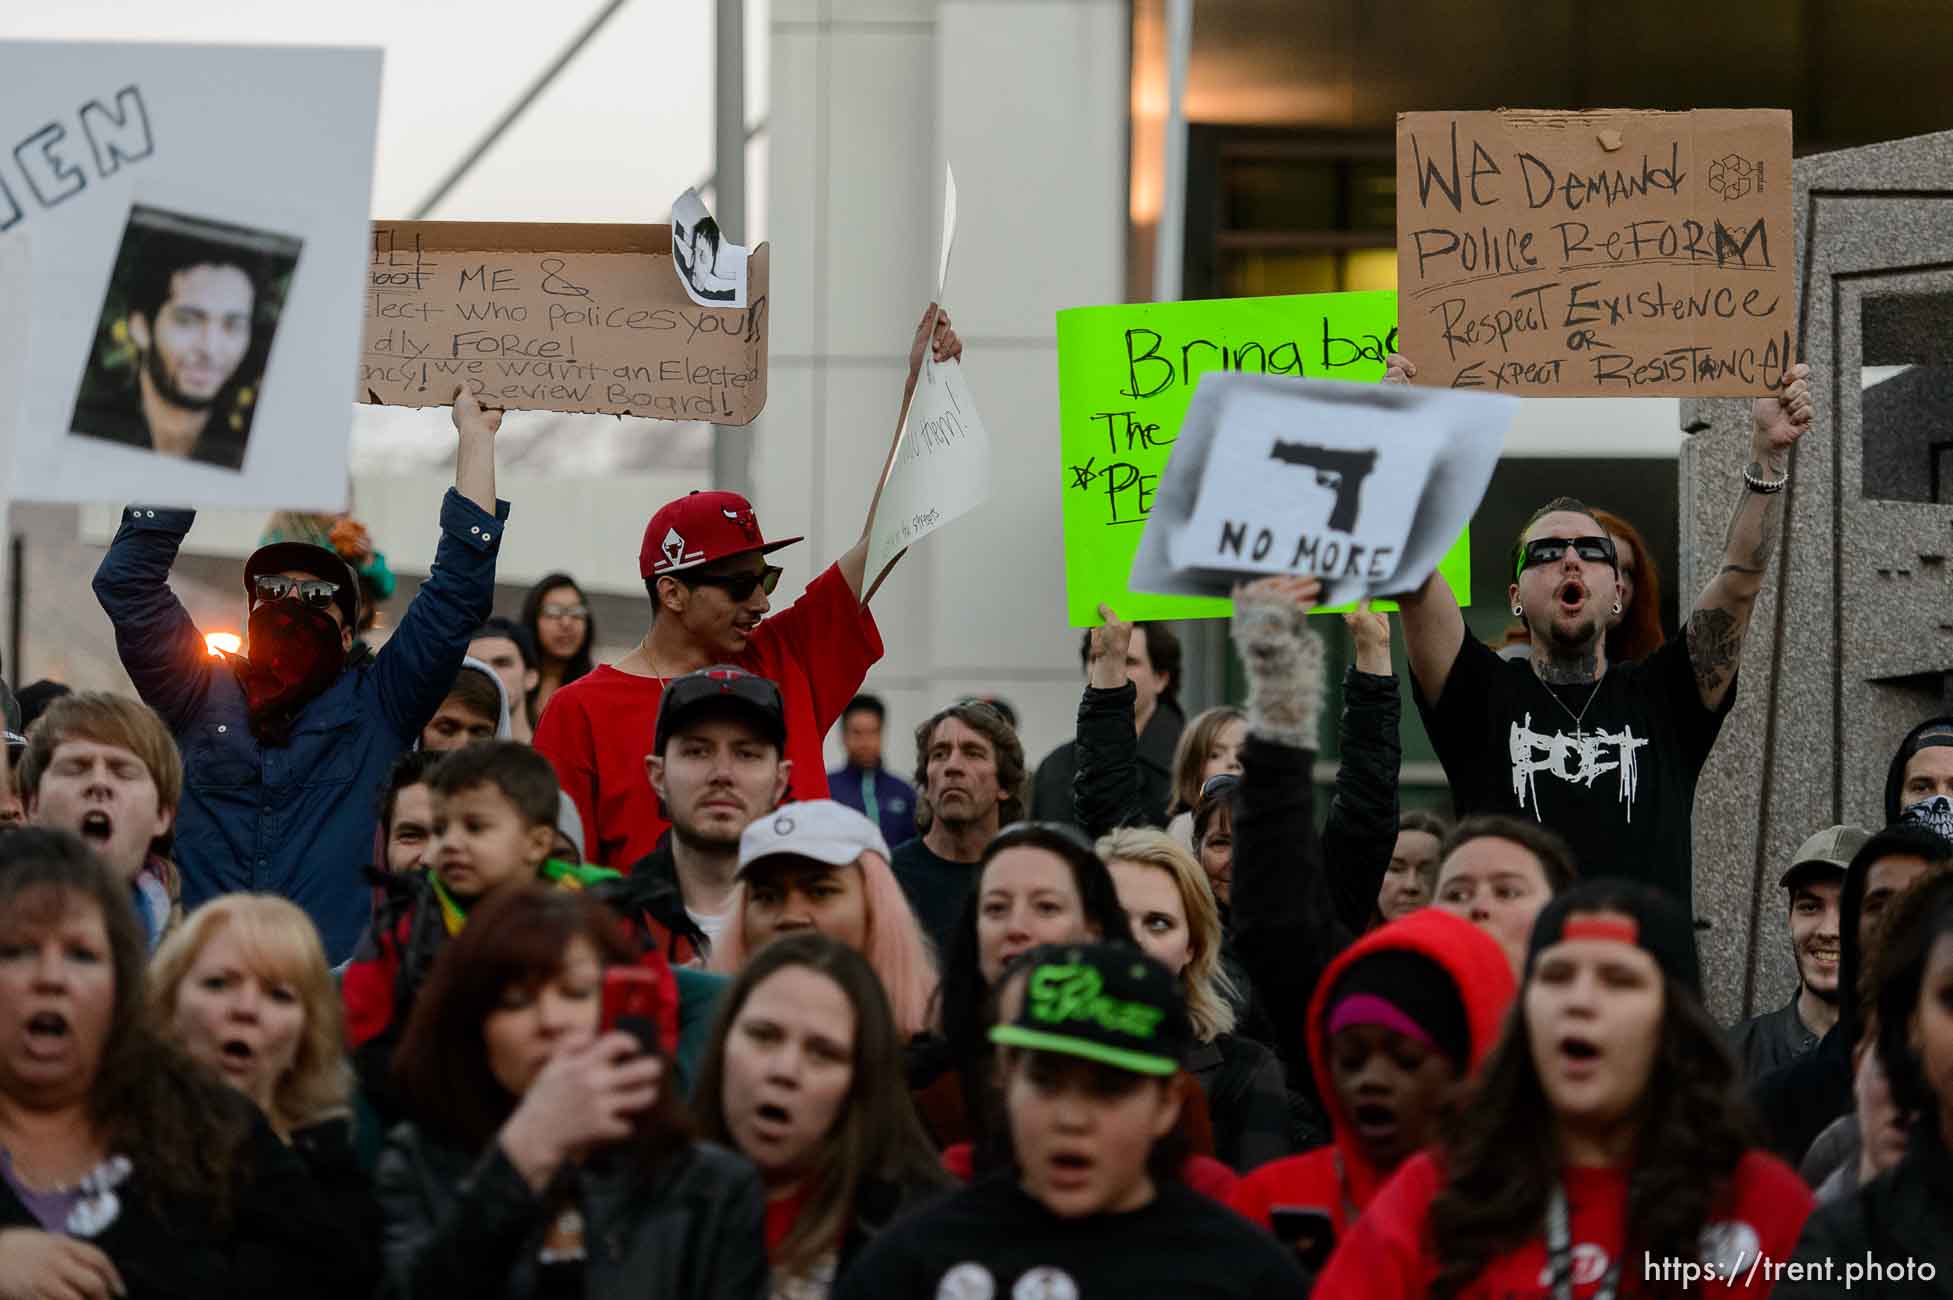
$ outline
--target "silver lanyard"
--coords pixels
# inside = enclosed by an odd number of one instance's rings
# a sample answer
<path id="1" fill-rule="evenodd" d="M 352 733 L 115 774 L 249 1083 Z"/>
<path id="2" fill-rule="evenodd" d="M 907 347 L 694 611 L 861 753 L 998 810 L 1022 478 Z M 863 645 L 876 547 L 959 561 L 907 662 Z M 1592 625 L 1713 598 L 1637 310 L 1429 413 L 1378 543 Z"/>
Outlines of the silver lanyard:
<path id="1" fill-rule="evenodd" d="M 1353 1228 L 1361 1214 L 1350 1195 L 1340 1149 L 1332 1148 L 1333 1166 L 1337 1182 L 1338 1191 L 1341 1196 L 1346 1229 Z"/>
<path id="2" fill-rule="evenodd" d="M 1556 1179 L 1552 1189 L 1547 1212 L 1546 1233 L 1550 1272 L 1555 1300 L 1572 1300 L 1572 1255 L 1567 1201 L 1562 1184 Z M 1621 1262 L 1618 1251 L 1591 1300 L 1615 1300 L 1621 1269 Z"/>

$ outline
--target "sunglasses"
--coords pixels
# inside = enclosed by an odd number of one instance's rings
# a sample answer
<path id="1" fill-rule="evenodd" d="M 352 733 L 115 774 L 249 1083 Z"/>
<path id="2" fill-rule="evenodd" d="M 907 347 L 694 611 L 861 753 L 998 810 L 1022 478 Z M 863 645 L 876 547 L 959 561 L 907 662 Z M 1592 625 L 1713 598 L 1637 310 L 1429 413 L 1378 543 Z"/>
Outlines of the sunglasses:
<path id="1" fill-rule="evenodd" d="M 589 612 L 587 606 L 580 604 L 567 605 L 554 603 L 541 605 L 539 613 L 541 618 L 556 620 L 564 619 L 580 621 L 587 619 Z"/>
<path id="2" fill-rule="evenodd" d="M 689 587 L 710 586 L 720 588 L 735 603 L 748 599 L 757 587 L 767 594 L 772 594 L 784 572 L 783 568 L 767 565 L 761 571 L 729 574 L 700 574 L 678 575 Z"/>
<path id="3" fill-rule="evenodd" d="M 294 598 L 315 609 L 331 609 L 341 585 L 330 581 L 319 579 L 300 580 L 278 575 L 262 575 L 254 580 L 254 590 L 257 601 L 272 602 Z"/>
<path id="4" fill-rule="evenodd" d="M 1573 538 L 1539 538 L 1525 543 L 1517 572 L 1546 564 L 1557 563 L 1571 547 L 1582 561 L 1605 563 L 1618 567 L 1617 553 L 1612 539 L 1606 536 L 1584 536 Z"/>

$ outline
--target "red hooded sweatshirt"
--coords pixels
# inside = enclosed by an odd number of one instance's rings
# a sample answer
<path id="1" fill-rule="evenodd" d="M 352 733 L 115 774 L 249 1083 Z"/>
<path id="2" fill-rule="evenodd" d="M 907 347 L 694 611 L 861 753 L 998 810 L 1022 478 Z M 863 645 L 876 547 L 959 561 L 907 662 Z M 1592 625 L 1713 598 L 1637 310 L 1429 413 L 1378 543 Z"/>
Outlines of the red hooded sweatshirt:
<path id="1" fill-rule="evenodd" d="M 1351 1227 L 1350 1208 L 1360 1214 L 1392 1171 L 1374 1169 L 1336 1099 L 1328 1062 L 1326 1032 L 1330 996 L 1349 965 L 1370 953 L 1404 949 L 1427 957 L 1451 976 L 1466 1012 L 1470 1042 L 1470 1068 L 1475 1071 L 1497 1041 L 1517 989 L 1509 961 L 1500 945 L 1471 923 L 1428 906 L 1366 934 L 1333 961 L 1317 984 L 1308 1013 L 1310 1059 L 1317 1087 L 1330 1116 L 1334 1140 L 1330 1146 L 1269 1163 L 1244 1177 L 1230 1202 L 1235 1210 L 1270 1230 L 1272 1209 L 1303 1209 L 1327 1212 L 1339 1242 Z"/>
<path id="2" fill-rule="evenodd" d="M 1796 1172 L 1766 1152 L 1754 1149 L 1742 1157 L 1701 1234 L 1701 1259 L 1688 1261 L 1661 1259 L 1623 1247 L 1630 1175 L 1626 1169 L 1568 1167 L 1561 1171 L 1568 1202 L 1572 1294 L 1586 1300 L 1618 1263 L 1617 1293 L 1629 1298 L 1658 1297 L 1686 1300 L 1768 1296 L 1795 1254 L 1804 1223 L 1814 1204 L 1810 1191 Z M 1314 1300 L 1417 1300 L 1428 1295 L 1439 1265 L 1429 1243 L 1428 1212 L 1443 1185 L 1443 1174 L 1431 1151 L 1410 1157 L 1339 1247 L 1315 1285 Z M 1461 1292 L 1461 1300 L 1553 1300 L 1552 1276 L 1543 1233 L 1498 1257 Z M 1845 1260 L 1824 1280 L 1844 1295 Z M 1873 1285 L 1867 1294 L 1892 1294 Z M 1800 1280 L 1820 1280 L 1814 1272 Z"/>

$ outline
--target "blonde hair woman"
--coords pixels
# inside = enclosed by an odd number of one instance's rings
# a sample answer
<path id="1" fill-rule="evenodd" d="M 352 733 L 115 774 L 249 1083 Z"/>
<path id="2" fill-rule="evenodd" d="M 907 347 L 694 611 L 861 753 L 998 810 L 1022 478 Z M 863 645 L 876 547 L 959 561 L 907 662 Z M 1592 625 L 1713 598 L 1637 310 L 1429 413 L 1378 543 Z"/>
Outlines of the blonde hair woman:
<path id="1" fill-rule="evenodd" d="M 354 1077 L 344 1054 L 341 1004 L 316 927 L 302 910 L 283 898 L 260 894 L 231 894 L 206 902 L 164 940 L 151 961 L 146 986 L 151 1022 L 157 1032 L 256 1105 L 278 1137 L 295 1150 L 342 1228 L 342 1237 L 365 1276 L 378 1276 L 379 1215 L 369 1176 L 357 1156 L 350 1103 Z"/>
<path id="2" fill-rule="evenodd" d="M 347 1115 L 352 1075 L 344 1055 L 341 1010 L 318 933 L 305 913 L 287 900 L 269 895 L 239 894 L 220 897 L 198 908 L 158 951 L 150 964 L 149 999 L 158 1029 L 258 1105 L 277 1133 L 289 1143 L 300 1129 Z"/>
<path id="3" fill-rule="evenodd" d="M 1165 832 L 1149 829 L 1121 829 L 1099 839 L 1096 854 L 1106 862 L 1135 938 L 1143 949 L 1179 977 L 1194 1032 L 1194 1045 L 1183 1065 L 1206 1090 L 1216 1156 L 1241 1173 L 1291 1153 L 1291 1121 L 1287 1090 L 1279 1063 L 1265 1046 L 1235 1034 L 1234 989 L 1222 965 L 1223 932 L 1219 910 L 1206 874 L 1195 857 Z"/>

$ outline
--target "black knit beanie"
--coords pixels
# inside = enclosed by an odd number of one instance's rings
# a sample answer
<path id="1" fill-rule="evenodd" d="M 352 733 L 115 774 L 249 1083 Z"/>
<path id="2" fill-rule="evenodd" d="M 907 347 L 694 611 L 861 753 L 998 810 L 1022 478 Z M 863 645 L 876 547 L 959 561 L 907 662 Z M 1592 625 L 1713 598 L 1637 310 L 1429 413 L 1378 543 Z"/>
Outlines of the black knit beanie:
<path id="1" fill-rule="evenodd" d="M 1619 927 L 1619 938 L 1649 953 L 1665 973 L 1700 998 L 1701 980 L 1693 926 L 1687 913 L 1670 896 L 1649 885 L 1615 879 L 1600 879 L 1582 883 L 1556 896 L 1538 915 L 1532 931 L 1523 984 L 1530 980 L 1539 953 L 1563 940 L 1570 917 L 1584 922 L 1592 913 L 1614 913 L 1629 923 Z"/>
<path id="2" fill-rule="evenodd" d="M 1453 977 L 1439 963 L 1423 953 L 1407 949 L 1383 949 L 1356 958 L 1338 978 L 1324 1006 L 1324 1030 L 1336 1022 L 1338 1008 L 1354 997 L 1365 997 L 1385 1003 L 1418 1028 L 1463 1072 L 1470 1062 L 1470 1028 L 1463 1003 Z M 1368 1021 L 1388 1025 L 1384 1018 Z"/>

